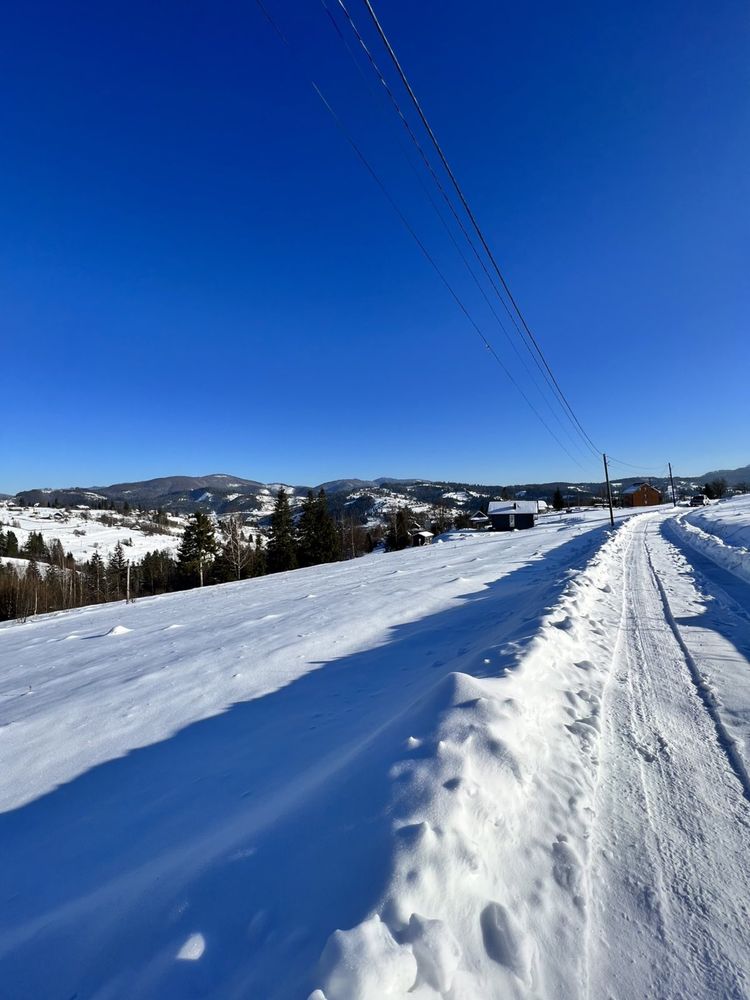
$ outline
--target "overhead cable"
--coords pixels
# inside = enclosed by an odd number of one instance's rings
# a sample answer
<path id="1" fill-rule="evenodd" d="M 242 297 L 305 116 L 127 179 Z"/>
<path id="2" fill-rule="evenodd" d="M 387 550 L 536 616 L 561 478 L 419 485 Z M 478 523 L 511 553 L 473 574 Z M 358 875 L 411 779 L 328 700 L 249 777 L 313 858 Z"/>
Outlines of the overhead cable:
<path id="1" fill-rule="evenodd" d="M 340 117 L 334 109 L 314 79 L 310 79 L 309 83 L 364 167 L 378 186 L 398 217 L 446 288 L 489 352 L 532 411 L 558 445 L 579 468 L 584 468 L 555 433 L 537 409 L 514 377 L 480 327 L 402 211 Z M 262 0 L 256 0 L 257 5 L 282 42 L 294 56 L 294 51 L 289 41 L 283 33 Z"/>
<path id="2" fill-rule="evenodd" d="M 522 325 L 526 335 L 533 346 L 560 399 L 588 445 L 597 456 L 601 454 L 601 450 L 594 443 L 586 431 L 559 384 L 504 277 L 494 255 L 432 128 L 387 36 L 379 20 L 370 0 L 362 0 L 368 12 L 396 70 L 449 177 L 465 211 Z"/>

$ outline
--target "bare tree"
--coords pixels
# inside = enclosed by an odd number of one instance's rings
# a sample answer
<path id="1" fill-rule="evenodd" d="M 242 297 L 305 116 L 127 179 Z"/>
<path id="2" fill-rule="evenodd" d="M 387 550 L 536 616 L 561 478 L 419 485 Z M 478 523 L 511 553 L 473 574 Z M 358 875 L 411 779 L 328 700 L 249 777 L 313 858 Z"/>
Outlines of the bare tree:
<path id="1" fill-rule="evenodd" d="M 239 514 L 233 513 L 221 523 L 221 530 L 224 540 L 223 546 L 225 559 L 231 568 L 232 574 L 239 581 L 242 577 L 243 573 L 250 563 L 252 556 L 251 547 L 245 543 L 242 527 L 242 522 Z"/>

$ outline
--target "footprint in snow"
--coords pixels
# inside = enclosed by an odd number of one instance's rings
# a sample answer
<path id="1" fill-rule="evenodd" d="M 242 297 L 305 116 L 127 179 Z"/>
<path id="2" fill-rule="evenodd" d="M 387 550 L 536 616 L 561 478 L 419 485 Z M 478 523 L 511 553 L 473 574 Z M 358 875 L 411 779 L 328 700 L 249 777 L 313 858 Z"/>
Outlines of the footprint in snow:
<path id="1" fill-rule="evenodd" d="M 506 907 L 496 902 L 490 902 L 481 912 L 480 923 L 484 948 L 489 958 L 513 972 L 525 985 L 530 985 L 531 946 L 516 920 Z"/>

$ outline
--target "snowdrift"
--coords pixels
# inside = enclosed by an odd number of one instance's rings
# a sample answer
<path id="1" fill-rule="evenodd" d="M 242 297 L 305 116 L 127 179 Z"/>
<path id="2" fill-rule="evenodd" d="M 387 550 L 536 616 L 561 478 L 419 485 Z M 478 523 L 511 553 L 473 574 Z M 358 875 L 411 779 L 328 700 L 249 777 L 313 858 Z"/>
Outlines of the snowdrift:
<path id="1" fill-rule="evenodd" d="M 750 582 L 750 496 L 702 509 L 675 520 L 672 524 L 683 540 L 722 567 L 735 574 L 746 582 Z"/>

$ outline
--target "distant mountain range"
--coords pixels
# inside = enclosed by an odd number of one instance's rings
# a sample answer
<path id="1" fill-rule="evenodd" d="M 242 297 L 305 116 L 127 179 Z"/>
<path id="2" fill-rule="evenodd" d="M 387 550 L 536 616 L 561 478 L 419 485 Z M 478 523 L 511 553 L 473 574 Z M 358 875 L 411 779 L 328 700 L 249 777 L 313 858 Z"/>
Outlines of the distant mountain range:
<path id="1" fill-rule="evenodd" d="M 358 523 L 383 521 L 397 506 L 407 504 L 418 513 L 436 512 L 440 507 L 468 511 L 483 507 L 491 499 L 505 495 L 529 499 L 550 499 L 557 488 L 571 501 L 603 496 L 603 484 L 599 482 L 554 482 L 534 484 L 481 484 L 382 477 L 374 480 L 340 479 L 312 486 L 285 484 L 296 506 L 310 490 L 325 489 L 334 512 L 349 515 Z M 279 483 L 266 483 L 227 474 L 213 474 L 199 477 L 175 476 L 104 486 L 33 489 L 18 493 L 15 498 L 19 504 L 99 507 L 113 503 L 186 514 L 199 509 L 214 511 L 218 516 L 237 511 L 250 523 L 265 523 L 270 515 Z M 677 491 L 691 492 L 707 481 L 723 477 L 731 486 L 750 481 L 750 465 L 734 470 L 721 470 L 694 477 L 674 477 Z M 616 480 L 615 490 L 642 481 L 643 476 Z M 664 478 L 652 477 L 650 482 L 665 491 L 669 484 Z"/>
<path id="2" fill-rule="evenodd" d="M 697 478 L 701 483 L 710 482 L 717 479 L 725 479 L 729 486 L 735 486 L 742 484 L 750 483 L 750 464 L 746 466 L 730 470 L 719 470 L 706 473 L 702 476 Z"/>

